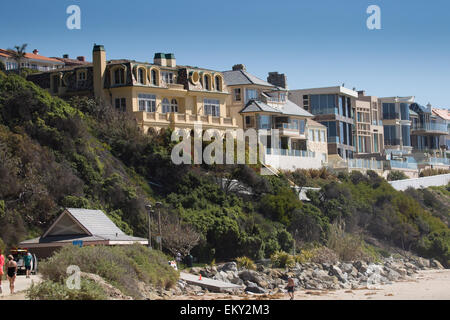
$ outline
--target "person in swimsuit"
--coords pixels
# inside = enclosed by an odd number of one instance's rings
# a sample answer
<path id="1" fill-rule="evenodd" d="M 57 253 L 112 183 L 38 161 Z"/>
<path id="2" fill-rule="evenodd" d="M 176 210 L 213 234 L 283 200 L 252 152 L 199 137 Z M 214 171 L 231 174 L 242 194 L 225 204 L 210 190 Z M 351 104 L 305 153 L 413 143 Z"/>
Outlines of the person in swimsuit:
<path id="1" fill-rule="evenodd" d="M 10 290 L 11 294 L 14 294 L 14 284 L 16 279 L 17 269 L 17 264 L 14 260 L 13 256 L 9 254 L 8 258 L 9 260 L 7 264 L 7 276 L 10 283 Z"/>
<path id="2" fill-rule="evenodd" d="M 294 293 L 295 287 L 295 283 L 293 278 L 289 278 L 288 281 L 287 287 L 286 288 L 288 293 L 291 298 L 290 300 L 294 300 Z"/>
<path id="3" fill-rule="evenodd" d="M 2 255 L 2 251 L 0 248 L 0 295 L 2 292 L 2 279 L 4 274 L 4 270 L 5 258 L 3 254 Z"/>

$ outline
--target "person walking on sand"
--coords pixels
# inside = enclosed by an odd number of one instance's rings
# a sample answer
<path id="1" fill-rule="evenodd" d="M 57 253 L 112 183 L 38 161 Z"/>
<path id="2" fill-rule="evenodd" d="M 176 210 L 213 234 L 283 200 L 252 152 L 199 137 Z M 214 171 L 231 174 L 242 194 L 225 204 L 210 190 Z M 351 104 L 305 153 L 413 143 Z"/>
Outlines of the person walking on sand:
<path id="1" fill-rule="evenodd" d="M 8 257 L 9 260 L 7 264 L 7 276 L 10 283 L 10 293 L 13 294 L 14 294 L 14 284 L 16 279 L 17 271 L 17 264 L 14 260 L 14 256 L 10 255 Z"/>
<path id="2" fill-rule="evenodd" d="M 4 270 L 5 258 L 3 254 L 2 255 L 2 251 L 0 248 L 0 294 L 2 294 L 2 279 L 4 274 Z"/>
<path id="3" fill-rule="evenodd" d="M 290 300 L 294 300 L 295 283 L 293 278 L 288 278 L 288 283 L 286 287 L 288 294 L 291 298 Z"/>

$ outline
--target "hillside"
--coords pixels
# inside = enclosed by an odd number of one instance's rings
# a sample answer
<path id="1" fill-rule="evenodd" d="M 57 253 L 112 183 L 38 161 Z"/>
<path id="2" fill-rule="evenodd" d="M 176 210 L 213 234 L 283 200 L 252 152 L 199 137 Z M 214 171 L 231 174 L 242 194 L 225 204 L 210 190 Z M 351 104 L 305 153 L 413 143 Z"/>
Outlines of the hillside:
<path id="1" fill-rule="evenodd" d="M 356 243 L 353 252 L 361 257 L 388 254 L 381 250 L 365 244 L 364 237 L 374 237 L 404 250 L 411 250 L 423 256 L 438 259 L 446 266 L 450 265 L 450 233 L 448 225 L 448 210 L 444 213 L 424 198 L 428 196 L 396 191 L 383 179 L 372 172 L 335 175 L 325 170 L 299 171 L 287 176 L 299 186 L 316 185 L 323 187 L 321 191 L 309 193 L 310 203 L 302 204 L 290 187 L 287 177 L 262 177 L 255 169 L 247 166 L 176 166 L 169 160 L 172 146 L 169 129 L 156 134 L 142 135 L 131 117 L 87 98 L 77 98 L 67 101 L 52 97 L 45 91 L 16 75 L 6 76 L 0 72 L 0 235 L 7 246 L 13 246 L 23 239 L 39 235 L 51 223 L 64 207 L 78 207 L 102 209 L 127 233 L 142 237 L 147 235 L 147 216 L 145 205 L 150 202 L 162 201 L 164 222 L 175 218 L 200 235 L 200 241 L 191 253 L 202 262 L 222 261 L 244 256 L 254 259 L 267 258 L 279 251 L 292 251 L 295 241 L 297 249 L 327 246 L 336 252 L 341 259 L 352 259 L 342 249 L 344 244 Z M 218 184 L 222 178 L 236 179 L 253 190 L 253 195 L 242 195 Z M 442 191 L 438 197 L 448 208 L 449 191 Z"/>

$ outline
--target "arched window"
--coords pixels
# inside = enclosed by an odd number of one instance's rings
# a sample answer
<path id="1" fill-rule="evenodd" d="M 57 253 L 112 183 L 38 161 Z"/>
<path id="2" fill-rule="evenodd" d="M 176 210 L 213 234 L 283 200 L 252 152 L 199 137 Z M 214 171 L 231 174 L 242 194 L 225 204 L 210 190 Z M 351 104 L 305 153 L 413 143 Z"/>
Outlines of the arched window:
<path id="1" fill-rule="evenodd" d="M 145 78 L 145 72 L 143 68 L 139 68 L 138 71 L 138 79 L 137 79 L 139 84 L 145 84 L 144 80 Z"/>
<path id="2" fill-rule="evenodd" d="M 156 86 L 158 85 L 157 73 L 155 69 L 152 69 L 151 72 L 151 80 L 153 85 Z"/>
<path id="3" fill-rule="evenodd" d="M 222 82 L 220 77 L 218 76 L 216 76 L 215 79 L 215 87 L 216 91 L 222 91 Z"/>
<path id="4" fill-rule="evenodd" d="M 172 99 L 171 102 L 171 112 L 178 113 L 178 103 L 176 99 Z"/>
<path id="5" fill-rule="evenodd" d="M 206 74 L 204 77 L 204 89 L 206 90 L 210 90 L 210 87 L 209 78 Z"/>
<path id="6" fill-rule="evenodd" d="M 119 68 L 114 71 L 114 84 L 118 85 L 119 84 L 124 84 L 125 82 L 125 73 L 123 68 Z"/>
<path id="7" fill-rule="evenodd" d="M 170 104 L 168 99 L 166 98 L 164 98 L 162 102 L 162 113 L 166 113 L 170 112 Z"/>

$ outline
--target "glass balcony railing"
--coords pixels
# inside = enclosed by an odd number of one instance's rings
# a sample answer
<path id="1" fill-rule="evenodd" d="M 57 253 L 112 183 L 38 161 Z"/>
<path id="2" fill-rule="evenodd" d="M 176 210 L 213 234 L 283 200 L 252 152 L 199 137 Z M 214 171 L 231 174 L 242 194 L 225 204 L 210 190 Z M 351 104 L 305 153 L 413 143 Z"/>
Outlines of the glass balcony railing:
<path id="1" fill-rule="evenodd" d="M 400 119 L 400 114 L 398 113 L 383 113 L 383 119 Z"/>
<path id="2" fill-rule="evenodd" d="M 417 163 L 408 162 L 404 161 L 391 160 L 389 161 L 391 168 L 395 168 L 410 169 L 417 170 Z"/>
<path id="3" fill-rule="evenodd" d="M 412 131 L 420 131 L 435 132 L 439 132 L 448 133 L 448 129 L 447 124 L 441 123 L 426 123 L 424 124 L 414 124 L 412 127 Z"/>
<path id="4" fill-rule="evenodd" d="M 289 156 L 300 157 L 313 157 L 313 159 L 316 155 L 316 153 L 314 152 L 303 150 L 296 150 L 280 149 L 266 148 L 266 154 L 273 155 Z"/>
<path id="5" fill-rule="evenodd" d="M 448 158 L 430 158 L 424 161 L 423 162 L 423 163 L 433 165 L 450 165 L 450 159 Z"/>
<path id="6" fill-rule="evenodd" d="M 383 163 L 384 162 L 380 161 L 365 159 L 349 159 L 348 158 L 347 163 L 348 168 L 359 168 L 363 169 L 382 170 L 383 168 Z"/>

